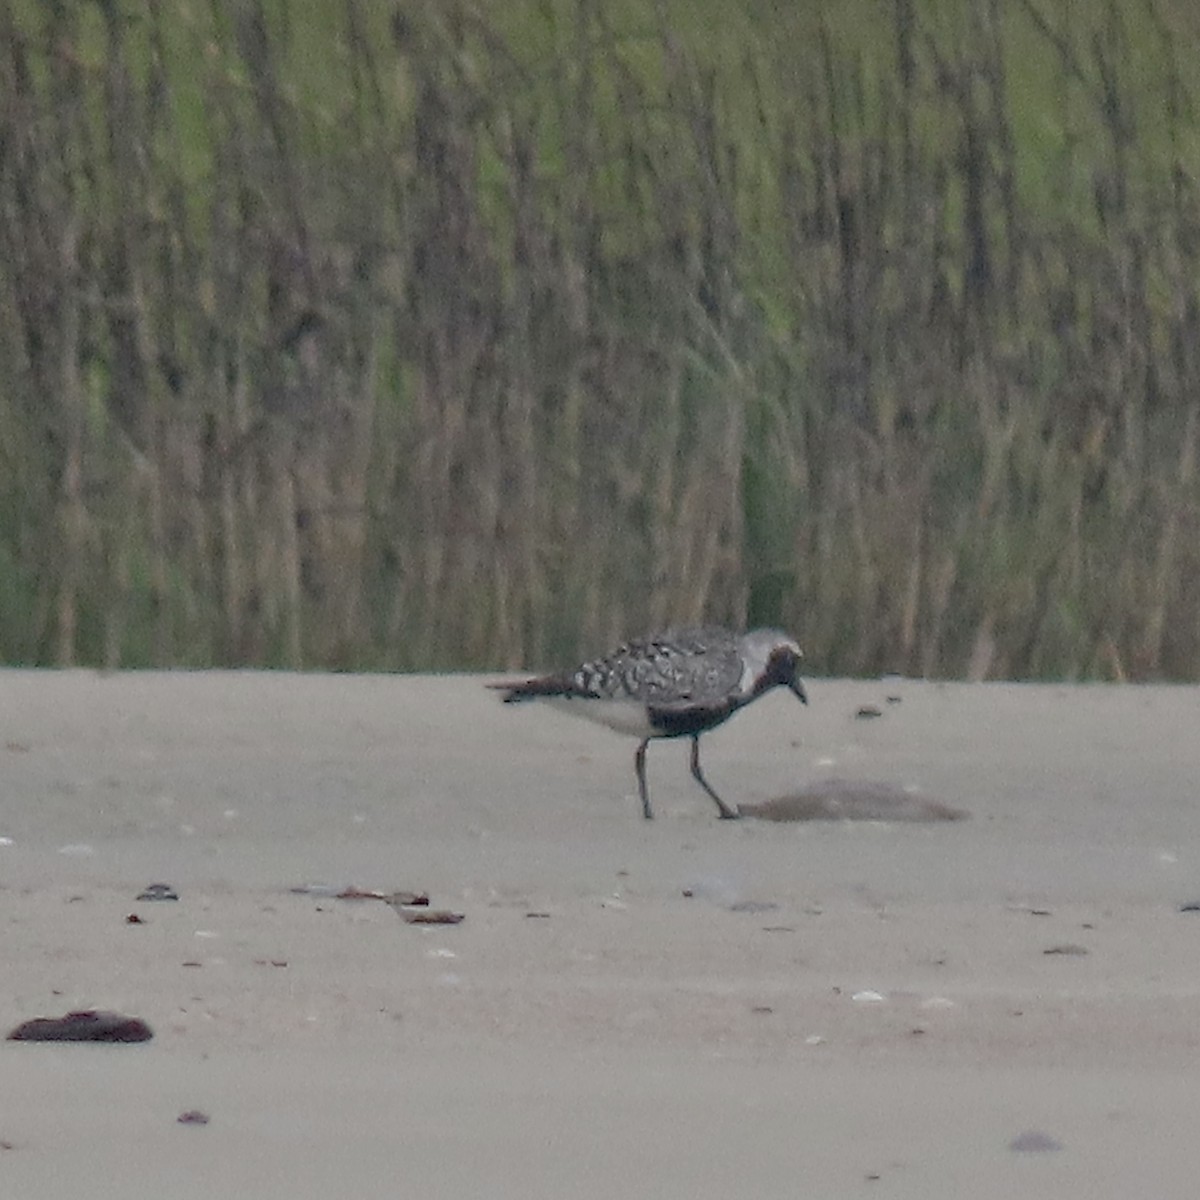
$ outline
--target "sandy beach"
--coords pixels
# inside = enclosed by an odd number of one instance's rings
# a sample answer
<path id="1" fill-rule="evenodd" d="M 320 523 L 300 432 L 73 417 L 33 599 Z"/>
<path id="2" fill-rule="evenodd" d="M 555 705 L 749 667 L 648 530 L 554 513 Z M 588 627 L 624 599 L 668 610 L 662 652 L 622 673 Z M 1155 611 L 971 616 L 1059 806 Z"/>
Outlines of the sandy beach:
<path id="1" fill-rule="evenodd" d="M 19 1198 L 598 1197 L 1194 1197 L 1200 1175 L 1200 913 L 1179 910 L 1200 895 L 1200 688 L 809 681 L 809 708 L 782 693 L 764 699 L 703 740 L 706 775 L 730 802 L 762 802 L 827 777 L 889 783 L 970 812 L 950 823 L 722 821 L 687 773 L 687 744 L 653 744 L 648 772 L 657 821 L 643 821 L 635 794 L 632 741 L 550 710 L 502 705 L 477 677 L 0 672 L 0 917 L 4 942 L 0 1026 L 85 1008 L 115 1009 L 149 1021 L 155 1039 L 135 1046 L 0 1044 L 0 1196 Z M 383 892 L 412 889 L 465 917 L 457 926 L 411 926 L 386 902 L 336 898 L 348 886 Z M 137 901 L 152 882 L 172 884 L 178 901 Z M 192 1109 L 208 1124 L 178 1123 Z"/>

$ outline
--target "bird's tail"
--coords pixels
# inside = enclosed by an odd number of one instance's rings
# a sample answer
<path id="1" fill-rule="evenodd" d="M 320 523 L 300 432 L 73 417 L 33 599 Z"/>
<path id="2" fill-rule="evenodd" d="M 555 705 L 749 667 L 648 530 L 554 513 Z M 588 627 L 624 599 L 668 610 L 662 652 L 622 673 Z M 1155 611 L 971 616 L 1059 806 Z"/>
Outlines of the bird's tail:
<path id="1" fill-rule="evenodd" d="M 509 703 L 546 697 L 579 695 L 578 690 L 570 680 L 548 676 L 516 681 L 499 682 L 485 684 L 488 688 L 505 692 L 502 702 Z"/>

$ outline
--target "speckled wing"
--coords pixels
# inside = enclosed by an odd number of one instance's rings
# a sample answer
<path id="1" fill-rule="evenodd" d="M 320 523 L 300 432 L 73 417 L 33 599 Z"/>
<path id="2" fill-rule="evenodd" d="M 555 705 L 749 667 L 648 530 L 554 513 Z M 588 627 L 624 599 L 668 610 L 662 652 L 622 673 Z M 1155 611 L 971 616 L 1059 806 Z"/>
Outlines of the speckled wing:
<path id="1" fill-rule="evenodd" d="M 569 697 L 616 700 L 634 700 L 659 708 L 717 705 L 725 703 L 739 688 L 743 667 L 735 638 L 722 629 L 687 629 L 629 642 L 610 655 L 584 663 L 573 672 L 546 676 L 508 684 L 493 685 L 506 691 L 505 702 L 544 697 Z"/>
<path id="2" fill-rule="evenodd" d="M 572 677 L 581 694 L 614 699 L 634 699 L 659 708 L 715 704 L 727 700 L 739 688 L 743 667 L 736 642 L 725 630 L 694 629 L 676 631 L 629 643 L 608 657 L 584 664 Z"/>

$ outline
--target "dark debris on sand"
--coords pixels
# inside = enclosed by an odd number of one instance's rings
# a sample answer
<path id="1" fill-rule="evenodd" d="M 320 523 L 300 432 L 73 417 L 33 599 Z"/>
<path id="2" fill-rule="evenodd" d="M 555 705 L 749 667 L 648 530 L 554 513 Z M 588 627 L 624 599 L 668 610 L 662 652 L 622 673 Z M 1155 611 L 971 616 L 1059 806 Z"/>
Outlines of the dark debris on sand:
<path id="1" fill-rule="evenodd" d="M 148 885 L 136 898 L 138 902 L 165 901 L 179 901 L 179 894 L 171 885 L 159 882 Z"/>
<path id="2" fill-rule="evenodd" d="M 8 1041 L 127 1043 L 136 1043 L 151 1040 L 153 1034 L 148 1024 L 141 1019 L 105 1010 L 83 1010 L 69 1013 L 62 1017 L 54 1018 L 39 1017 L 22 1023 L 7 1035 Z"/>

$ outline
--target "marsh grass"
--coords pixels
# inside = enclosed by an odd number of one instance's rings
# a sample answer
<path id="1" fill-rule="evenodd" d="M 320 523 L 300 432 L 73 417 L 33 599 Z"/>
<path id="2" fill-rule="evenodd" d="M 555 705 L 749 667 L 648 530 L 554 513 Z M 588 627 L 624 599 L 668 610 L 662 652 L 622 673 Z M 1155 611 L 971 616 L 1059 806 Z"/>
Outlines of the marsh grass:
<path id="1" fill-rule="evenodd" d="M 546 0 L 539 4 L 124 0 L 79 4 L 0 0 L 0 657 L 9 662 L 417 669 L 548 664 L 650 627 L 698 619 L 781 624 L 799 632 L 815 671 L 1021 677 L 1196 678 L 1200 649 L 1197 427 L 1200 315 L 1199 129 L 1193 99 L 1199 33 L 1184 6 L 1141 0 L 1093 5 L 857 0 L 827 18 L 804 4 L 765 23 L 754 7 Z"/>

